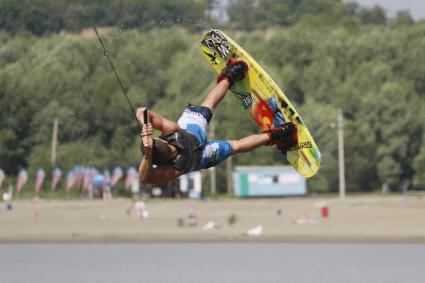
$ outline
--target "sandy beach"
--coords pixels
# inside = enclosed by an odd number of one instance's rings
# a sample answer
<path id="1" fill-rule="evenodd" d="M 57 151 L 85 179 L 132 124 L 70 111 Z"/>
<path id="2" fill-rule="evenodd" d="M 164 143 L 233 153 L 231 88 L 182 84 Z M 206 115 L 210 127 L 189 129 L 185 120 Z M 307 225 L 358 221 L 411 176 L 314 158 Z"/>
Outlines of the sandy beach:
<path id="1" fill-rule="evenodd" d="M 27 200 L 13 202 L 13 211 L 0 210 L 0 242 L 131 242 L 158 241 L 257 241 L 358 242 L 392 242 L 425 243 L 425 198 L 410 195 L 407 199 L 400 196 L 348 196 L 346 200 L 340 200 L 335 197 L 311 197 L 301 198 L 230 200 L 167 200 L 153 199 L 145 201 L 149 217 L 142 219 L 138 218 L 134 212 L 127 214 L 129 199 L 114 199 L 109 201 L 97 200 L 75 200 L 71 201 L 41 200 L 38 218 L 33 217 L 33 201 Z M 197 226 L 188 226 L 188 215 L 190 206 L 196 210 L 197 218 Z M 247 230 L 262 225 L 262 234 L 257 236 L 246 236 Z M 329 209 L 329 218 L 321 217 L 321 207 L 326 204 Z M 218 227 L 204 231 L 204 225 L 211 221 Z M 228 220 L 231 215 L 236 216 L 236 222 L 231 225 Z M 182 218 L 183 226 L 178 225 L 178 218 Z"/>

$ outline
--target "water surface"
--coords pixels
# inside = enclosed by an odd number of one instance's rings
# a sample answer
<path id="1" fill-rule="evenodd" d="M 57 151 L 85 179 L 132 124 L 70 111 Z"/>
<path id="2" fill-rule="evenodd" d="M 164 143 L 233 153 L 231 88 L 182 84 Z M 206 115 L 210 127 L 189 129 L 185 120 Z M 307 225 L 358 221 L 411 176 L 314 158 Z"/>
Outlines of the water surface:
<path id="1" fill-rule="evenodd" d="M 391 244 L 339 244 L 245 243 L 154 243 L 132 244 L 64 244 L 0 244 L 0 282 L 41 282 L 46 283 L 69 282 L 195 282 L 251 282 L 330 283 L 376 283 L 425 282 L 425 245 Z"/>

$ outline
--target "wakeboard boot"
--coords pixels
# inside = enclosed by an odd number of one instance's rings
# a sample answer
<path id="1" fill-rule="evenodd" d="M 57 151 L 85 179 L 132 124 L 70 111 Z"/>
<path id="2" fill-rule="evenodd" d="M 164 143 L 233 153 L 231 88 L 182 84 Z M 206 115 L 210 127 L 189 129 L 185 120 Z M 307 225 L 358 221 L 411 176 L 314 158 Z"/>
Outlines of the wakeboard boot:
<path id="1" fill-rule="evenodd" d="M 226 79 L 229 81 L 231 87 L 235 82 L 242 80 L 243 79 L 244 79 L 246 73 L 249 67 L 247 63 L 241 60 L 237 60 L 234 58 L 232 58 L 228 60 L 226 67 L 222 70 L 221 74 L 217 77 L 217 82 L 218 84 L 221 80 Z"/>
<path id="2" fill-rule="evenodd" d="M 297 128 L 295 124 L 291 122 L 287 122 L 277 127 L 264 131 L 264 132 L 268 134 L 270 138 L 270 142 L 266 145 L 275 145 L 281 152 L 286 153 L 289 149 L 293 147 L 298 143 Z"/>

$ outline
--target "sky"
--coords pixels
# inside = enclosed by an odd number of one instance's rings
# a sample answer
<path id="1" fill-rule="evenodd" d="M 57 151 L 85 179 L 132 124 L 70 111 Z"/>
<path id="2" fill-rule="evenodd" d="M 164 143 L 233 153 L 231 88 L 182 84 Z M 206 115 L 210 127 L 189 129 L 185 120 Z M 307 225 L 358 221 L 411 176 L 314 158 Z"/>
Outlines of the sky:
<path id="1" fill-rule="evenodd" d="M 416 20 L 425 20 L 425 0 L 342 0 L 345 2 L 356 2 L 363 6 L 373 6 L 377 4 L 384 8 L 387 12 L 387 16 L 391 17 L 395 15 L 397 11 L 404 10 L 408 10 L 411 16 Z M 227 20 L 228 16 L 224 14 L 223 10 L 219 9 L 213 13 L 215 16 L 224 20 Z M 219 0 L 221 7 L 228 5 L 229 0 Z"/>
<path id="2" fill-rule="evenodd" d="M 387 15 L 391 17 L 395 15 L 397 11 L 402 10 L 408 10 L 413 18 L 416 20 L 425 20 L 425 0 L 356 0 L 354 1 L 358 3 L 363 6 L 372 6 L 378 4 L 383 7 L 387 11 Z M 343 0 L 346 2 L 352 2 L 353 0 L 349 1 L 350 0 Z"/>

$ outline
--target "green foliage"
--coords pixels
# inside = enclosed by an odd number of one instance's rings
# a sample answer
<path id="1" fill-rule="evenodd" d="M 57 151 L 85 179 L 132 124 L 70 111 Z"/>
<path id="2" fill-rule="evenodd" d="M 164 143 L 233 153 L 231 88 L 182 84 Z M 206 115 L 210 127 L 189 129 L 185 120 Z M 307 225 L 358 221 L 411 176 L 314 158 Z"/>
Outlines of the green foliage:
<path id="1" fill-rule="evenodd" d="M 41 35 L 52 32 L 57 32 L 62 30 L 75 31 L 90 27 L 94 23 L 101 26 L 119 26 L 124 29 L 136 27 L 150 28 L 159 26 L 166 27 L 173 25 L 181 25 L 186 26 L 201 25 L 201 22 L 204 18 L 204 12 L 207 7 L 205 1 L 185 0 L 176 1 L 168 0 L 145 0 L 141 1 L 129 0 L 93 0 L 89 1 L 83 0 L 68 1 L 62 0 L 22 0 L 18 1 L 12 0 L 0 0 L 0 28 L 10 33 L 15 34 L 22 30 L 27 30 L 36 35 Z"/>
<path id="2" fill-rule="evenodd" d="M 201 35 L 192 33 L 198 26 L 208 1 L 183 1 L 178 5 L 171 1 L 137 1 L 125 0 L 91 1 L 87 6 L 89 18 L 83 15 L 82 1 L 65 2 L 40 0 L 45 10 L 33 6 L 34 1 L 20 1 L 0 0 L 0 26 L 7 32 L 0 32 L 0 166 L 9 174 L 16 174 L 20 167 L 28 167 L 33 171 L 40 167 L 51 170 L 50 147 L 53 119 L 59 119 L 59 142 L 57 164 L 65 171 L 76 164 L 101 167 L 136 165 L 140 159 L 138 127 L 95 36 L 89 33 L 78 36 L 67 33 L 33 36 L 63 29 L 78 30 L 93 22 L 106 26 L 117 25 L 121 27 L 102 30 L 102 35 L 134 107 L 146 106 L 175 121 L 188 103 L 199 104 L 214 84 L 214 73 L 199 54 L 198 43 Z M 337 190 L 336 108 L 342 108 L 344 115 L 347 180 L 349 191 L 367 191 L 379 188 L 383 182 L 397 188 L 402 180 L 425 179 L 424 123 L 425 63 L 425 23 L 414 23 L 407 13 L 399 13 L 395 19 L 387 21 L 384 11 L 378 7 L 367 9 L 352 3 L 330 0 L 280 1 L 273 0 L 233 0 L 229 9 L 231 20 L 228 26 L 253 31 L 248 33 L 235 33 L 235 38 L 264 68 L 295 104 L 322 152 L 322 165 L 318 175 L 307 181 L 311 192 L 331 192 Z M 237 139 L 259 131 L 249 114 L 244 112 L 238 99 L 230 94 L 221 103 L 214 116 L 217 139 Z M 285 158 L 273 148 L 263 147 L 253 152 L 235 156 L 233 165 L 262 165 L 285 164 Z M 218 191 L 225 191 L 225 163 L 217 168 Z M 174 24 L 188 25 L 190 29 L 182 29 Z M 45 13 L 50 9 L 58 14 Z"/>
<path id="3" fill-rule="evenodd" d="M 287 1 L 273 0 L 231 0 L 228 11 L 232 27 L 249 31 L 260 28 L 279 26 L 293 26 L 298 23 L 309 26 L 312 30 L 319 26 L 331 26 L 340 25 L 353 28 L 352 27 L 358 23 L 365 24 L 372 24 L 381 25 L 386 24 L 387 20 L 385 10 L 379 6 L 375 6 L 371 8 L 364 8 L 354 3 L 344 3 L 339 0 L 291 0 Z M 407 17 L 400 15 L 400 20 Z"/>
<path id="4" fill-rule="evenodd" d="M 395 18 L 392 22 L 393 25 L 398 26 L 409 26 L 415 23 L 413 19 L 408 11 L 398 11 Z"/>
<path id="5" fill-rule="evenodd" d="M 387 19 L 386 18 L 385 10 L 382 7 L 378 6 L 374 6 L 374 7 L 370 9 L 364 8 L 361 9 L 358 13 L 361 23 L 368 24 L 385 24 Z"/>
<path id="6" fill-rule="evenodd" d="M 44 156 L 49 155 L 52 124 L 55 117 L 60 120 L 58 165 L 65 168 L 80 163 L 101 166 L 107 164 L 137 164 L 140 155 L 129 148 L 134 146 L 136 141 L 137 126 L 108 65 L 97 45 L 97 39 L 71 38 L 54 36 L 43 40 L 36 40 L 18 37 L 7 42 L 0 50 L 0 59 L 5 65 L 0 71 L 0 102 L 4 110 L 0 114 L 1 133 L 0 142 L 1 167 L 12 173 L 16 173 L 18 166 L 47 166 L 50 160 Z M 180 51 L 185 50 L 193 40 L 189 40 L 189 35 L 181 35 L 174 30 L 151 32 L 143 41 L 137 32 L 119 33 L 111 33 L 108 37 L 112 53 L 116 56 L 118 69 L 129 88 L 129 96 L 137 106 L 147 105 L 152 107 L 159 98 L 165 95 L 164 87 L 169 81 L 169 68 L 158 68 L 158 66 L 167 66 Z M 85 150 L 79 154 L 75 153 L 78 146 Z M 117 47 L 121 42 L 122 48 Z"/>
<path id="7" fill-rule="evenodd" d="M 207 0 L 182 0 L 178 1 L 166 0 L 77 0 L 73 1 L 57 0 L 0 0 L 0 28 L 12 34 L 17 34 L 23 31 L 27 31 L 38 36 L 53 32 L 68 31 L 74 32 L 89 28 L 94 24 L 101 26 L 115 26 L 122 30 L 136 28 L 144 30 L 154 29 L 159 27 L 166 28 L 177 25 L 193 30 L 203 29 L 214 21 L 208 16 L 215 5 L 215 1 Z M 227 9 L 230 21 L 227 26 L 248 31 L 270 27 L 282 26 L 287 27 L 300 23 L 314 28 L 318 26 L 329 26 L 340 25 L 352 28 L 358 24 L 384 25 L 388 22 L 385 10 L 379 6 L 369 8 L 361 7 L 354 3 L 345 3 L 339 0 L 231 0 Z M 396 25 L 408 25 L 414 22 L 407 12 L 400 11 L 395 19 L 390 21 Z"/>
<path id="8" fill-rule="evenodd" d="M 419 153 L 416 157 L 414 163 L 415 177 L 415 181 L 424 182 L 425 182 L 425 147 L 422 146 Z M 422 138 L 422 142 L 424 142 L 425 140 L 423 136 Z"/>
<path id="9" fill-rule="evenodd" d="M 324 192 L 335 191 L 337 187 L 337 168 L 337 131 L 335 122 L 337 113 L 335 108 L 329 105 L 316 101 L 312 99 L 308 99 L 299 109 L 299 113 L 303 118 L 304 122 L 309 128 L 321 152 L 321 167 L 318 173 L 315 177 L 308 180 L 308 187 L 310 192 Z"/>

